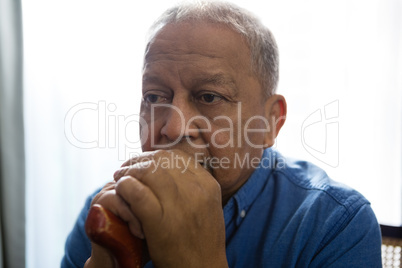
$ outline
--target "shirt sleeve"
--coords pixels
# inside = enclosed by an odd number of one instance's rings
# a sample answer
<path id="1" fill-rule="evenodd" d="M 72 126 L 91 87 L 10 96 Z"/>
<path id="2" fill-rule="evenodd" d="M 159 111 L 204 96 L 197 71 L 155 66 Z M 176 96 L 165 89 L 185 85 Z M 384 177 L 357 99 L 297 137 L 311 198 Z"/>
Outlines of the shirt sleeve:
<path id="1" fill-rule="evenodd" d="M 348 222 L 344 223 L 343 227 L 333 236 L 313 259 L 310 267 L 382 267 L 381 256 L 381 234 L 378 222 L 369 204 L 365 204 L 360 208 L 352 219 Z"/>
<path id="2" fill-rule="evenodd" d="M 65 254 L 62 260 L 61 264 L 61 268 L 82 268 L 87 260 L 91 254 L 91 245 L 90 241 L 85 232 L 85 223 L 90 206 L 93 198 L 99 191 L 87 198 L 84 207 L 80 213 L 78 218 L 71 232 L 67 238 L 65 245 Z"/>

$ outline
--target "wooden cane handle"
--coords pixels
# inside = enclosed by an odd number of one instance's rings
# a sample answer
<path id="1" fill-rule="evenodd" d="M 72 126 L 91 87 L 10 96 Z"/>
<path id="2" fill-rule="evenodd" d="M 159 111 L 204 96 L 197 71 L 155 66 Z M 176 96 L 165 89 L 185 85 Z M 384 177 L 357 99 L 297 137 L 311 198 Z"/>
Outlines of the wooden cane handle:
<path id="1" fill-rule="evenodd" d="M 143 241 L 140 239 L 132 235 L 126 223 L 110 211 L 97 204 L 95 204 L 90 208 L 85 225 L 85 230 L 91 241 L 109 250 L 113 256 L 116 264 L 118 268 L 141 268 L 143 260 L 142 258 L 143 252 Z"/>

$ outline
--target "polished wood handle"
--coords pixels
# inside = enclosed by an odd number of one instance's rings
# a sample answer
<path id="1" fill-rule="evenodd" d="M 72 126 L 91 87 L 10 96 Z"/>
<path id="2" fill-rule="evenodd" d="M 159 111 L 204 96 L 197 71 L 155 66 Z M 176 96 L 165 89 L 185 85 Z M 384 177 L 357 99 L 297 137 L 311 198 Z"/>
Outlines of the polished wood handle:
<path id="1" fill-rule="evenodd" d="M 109 250 L 115 259 L 115 262 L 118 268 L 141 268 L 143 265 L 143 254 L 144 248 L 142 240 L 132 235 L 126 223 L 110 211 L 97 204 L 95 204 L 90 208 L 85 225 L 85 230 L 91 241 Z"/>

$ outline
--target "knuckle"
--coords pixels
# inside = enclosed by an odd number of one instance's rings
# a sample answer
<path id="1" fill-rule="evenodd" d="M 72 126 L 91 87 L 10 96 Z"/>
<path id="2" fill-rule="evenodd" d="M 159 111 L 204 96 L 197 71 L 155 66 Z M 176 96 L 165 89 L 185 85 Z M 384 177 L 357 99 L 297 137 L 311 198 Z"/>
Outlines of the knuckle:
<path id="1" fill-rule="evenodd" d="M 147 199 L 148 193 L 145 187 L 141 186 L 137 186 L 135 192 L 133 192 L 130 196 L 130 204 L 131 206 L 139 203 L 142 203 Z"/>
<path id="2" fill-rule="evenodd" d="M 119 181 L 116 188 L 116 192 L 124 198 L 129 204 L 131 206 L 140 202 L 143 202 L 146 197 L 146 188 L 136 179 L 131 177 L 123 180 Z"/>
<path id="3" fill-rule="evenodd" d="M 121 167 L 131 166 L 132 164 L 136 162 L 137 157 L 132 157 L 130 158 L 121 165 Z"/>
<path id="4" fill-rule="evenodd" d="M 114 175 L 113 176 L 113 177 L 115 180 L 116 181 L 126 174 L 129 169 L 129 166 L 124 166 L 115 171 Z"/>

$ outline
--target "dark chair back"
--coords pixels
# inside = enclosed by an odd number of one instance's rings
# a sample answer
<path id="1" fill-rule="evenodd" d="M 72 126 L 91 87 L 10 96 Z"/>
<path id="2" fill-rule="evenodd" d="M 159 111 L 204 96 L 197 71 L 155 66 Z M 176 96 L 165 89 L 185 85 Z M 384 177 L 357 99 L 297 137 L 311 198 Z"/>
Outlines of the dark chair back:
<path id="1" fill-rule="evenodd" d="M 402 226 L 394 226 L 384 225 L 380 225 L 382 236 L 382 259 L 383 267 L 402 267 Z"/>

